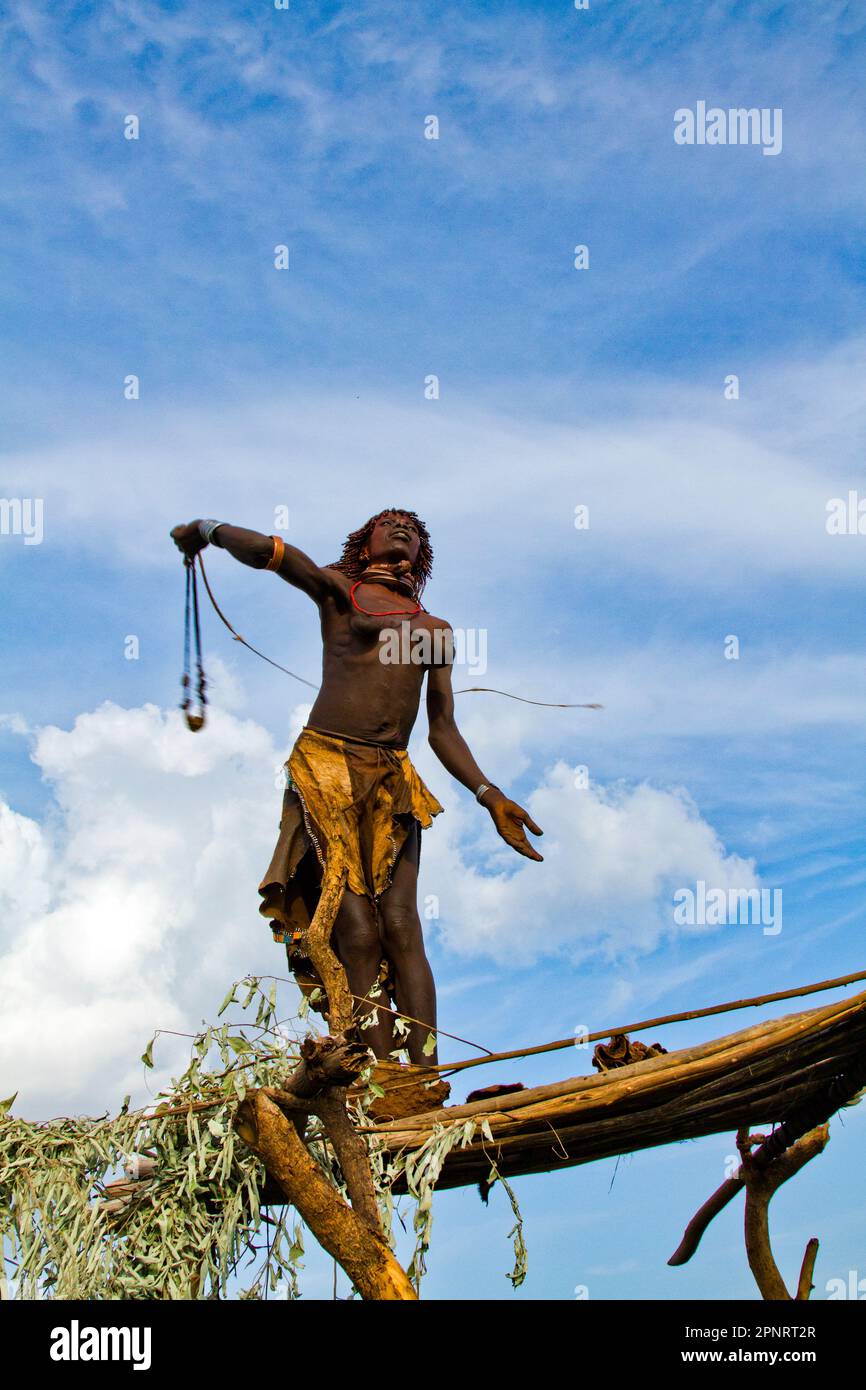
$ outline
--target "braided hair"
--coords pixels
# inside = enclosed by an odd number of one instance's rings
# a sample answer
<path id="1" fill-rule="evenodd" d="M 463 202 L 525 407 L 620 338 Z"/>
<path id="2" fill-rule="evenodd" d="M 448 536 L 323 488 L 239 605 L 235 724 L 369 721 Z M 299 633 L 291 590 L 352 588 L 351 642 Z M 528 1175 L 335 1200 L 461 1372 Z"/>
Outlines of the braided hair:
<path id="1" fill-rule="evenodd" d="M 361 527 L 347 537 L 339 560 L 331 563 L 328 568 L 335 569 L 345 574 L 353 581 L 359 579 L 367 567 L 368 561 L 362 560 L 362 552 L 369 541 L 375 525 L 386 516 L 398 515 L 410 518 L 417 528 L 420 542 L 419 552 L 412 569 L 412 575 L 416 596 L 420 597 L 432 571 L 433 552 L 427 527 L 414 511 L 401 508 L 386 508 L 371 518 Z"/>

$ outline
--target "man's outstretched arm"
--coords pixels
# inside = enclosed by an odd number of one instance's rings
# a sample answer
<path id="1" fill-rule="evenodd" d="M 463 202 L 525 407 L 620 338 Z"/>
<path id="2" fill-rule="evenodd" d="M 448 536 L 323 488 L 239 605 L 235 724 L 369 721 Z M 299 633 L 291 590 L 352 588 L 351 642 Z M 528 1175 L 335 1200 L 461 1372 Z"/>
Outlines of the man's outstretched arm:
<path id="1" fill-rule="evenodd" d="M 298 548 L 284 543 L 282 559 L 277 571 L 283 579 L 302 590 L 318 602 L 338 588 L 339 583 L 335 572 L 322 568 Z M 222 522 L 213 534 L 213 544 L 225 550 L 241 563 L 257 569 L 266 569 L 274 551 L 273 537 L 255 531 Z M 199 520 L 173 528 L 170 534 L 178 548 L 190 559 L 208 544 L 201 532 Z"/>
<path id="2" fill-rule="evenodd" d="M 436 756 L 451 775 L 474 794 L 487 780 L 479 768 L 454 719 L 454 704 L 450 665 L 437 665 L 429 667 L 427 682 L 428 740 Z M 488 810 L 501 837 L 516 851 L 541 863 L 542 857 L 528 841 L 524 826 L 536 835 L 542 835 L 542 831 L 523 808 L 508 798 L 495 784 L 488 784 L 479 801 Z"/>

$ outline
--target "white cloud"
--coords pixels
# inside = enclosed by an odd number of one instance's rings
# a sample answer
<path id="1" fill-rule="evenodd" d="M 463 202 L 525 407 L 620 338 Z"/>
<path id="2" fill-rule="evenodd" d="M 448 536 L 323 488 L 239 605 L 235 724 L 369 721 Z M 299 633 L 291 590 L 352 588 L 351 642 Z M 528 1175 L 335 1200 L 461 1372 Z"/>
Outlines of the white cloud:
<path id="1" fill-rule="evenodd" d="M 49 896 L 46 878 L 48 863 L 48 850 L 40 827 L 33 821 L 16 813 L 6 805 L 0 802 L 0 918 L 6 922 L 28 920 L 34 915 L 45 910 Z"/>
<path id="2" fill-rule="evenodd" d="M 469 864 L 460 837 L 471 833 L 469 822 L 458 812 L 446 837 L 429 838 L 422 857 L 423 891 L 439 893 L 442 937 L 449 949 L 462 954 L 483 954 L 503 964 L 527 965 L 546 953 L 563 951 L 574 964 L 593 957 L 620 962 L 651 951 L 675 934 L 671 897 L 676 887 L 693 886 L 698 878 L 719 889 L 757 887 L 754 862 L 728 853 L 683 789 L 668 790 L 647 785 L 575 788 L 573 769 L 560 762 L 548 771 L 541 785 L 528 798 L 527 809 L 545 833 L 541 841 L 529 836 L 544 856 L 544 864 L 520 860 L 515 868 L 512 851 L 495 849 L 483 870 Z M 705 928 L 684 929 L 704 935 Z"/>
<path id="3" fill-rule="evenodd" d="M 20 1090 L 19 1113 L 112 1105 L 126 1089 L 141 1096 L 142 1074 L 136 1058 L 155 1027 L 191 1031 L 212 1012 L 229 981 L 249 971 L 285 974 L 284 958 L 258 913 L 256 887 L 273 847 L 280 808 L 275 776 L 284 755 L 261 725 L 213 707 L 206 731 L 193 737 L 176 714 L 149 705 L 129 710 L 108 702 L 76 719 L 70 730 L 46 726 L 34 736 L 32 756 L 53 790 L 53 807 L 42 824 L 0 806 L 0 895 L 4 906 L 0 951 L 5 1003 L 0 1017 L 0 1091 Z M 600 952 L 617 958 L 654 949 L 671 925 L 658 904 L 670 886 L 702 877 L 721 886 L 753 884 L 753 866 L 727 854 L 683 793 L 649 787 L 573 790 L 571 768 L 555 765 L 528 801 L 544 829 L 545 865 L 514 863 L 512 853 L 449 787 L 455 805 L 424 842 L 422 891 L 440 892 L 444 943 L 456 953 L 522 961 L 561 949 L 578 958 Z M 182 1039 L 165 1039 L 156 1059 L 175 1070 L 186 1050 Z M 294 732 L 307 711 L 302 705 L 291 714 Z M 425 748 L 417 761 L 425 767 L 431 756 Z"/>
<path id="4" fill-rule="evenodd" d="M 257 911 L 256 885 L 271 853 L 279 816 L 279 792 L 274 782 L 282 756 L 262 726 L 212 708 L 206 732 L 191 736 L 177 712 L 167 714 L 150 705 L 130 710 L 107 703 L 77 719 L 72 729 L 44 728 L 36 736 L 32 755 L 54 792 L 55 808 L 42 826 L 4 807 L 0 891 L 6 898 L 0 944 L 5 995 L 0 1032 L 0 1069 L 7 1092 L 19 1088 L 22 1113 L 50 1101 L 52 1107 L 116 1102 L 120 1088 L 141 1090 L 141 1068 L 132 1065 L 155 1026 L 189 1031 L 213 1009 L 227 982 L 251 969 L 284 973 L 284 960 Z M 167 1039 L 161 1055 L 174 1065 L 182 1053 L 182 1044 Z"/>

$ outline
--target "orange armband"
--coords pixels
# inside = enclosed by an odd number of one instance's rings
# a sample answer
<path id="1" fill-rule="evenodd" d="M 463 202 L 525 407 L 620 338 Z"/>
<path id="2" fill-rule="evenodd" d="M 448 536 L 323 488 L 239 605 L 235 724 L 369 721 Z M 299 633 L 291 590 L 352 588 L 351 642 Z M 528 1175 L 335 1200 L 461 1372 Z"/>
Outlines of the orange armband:
<path id="1" fill-rule="evenodd" d="M 265 568 L 271 571 L 276 571 L 280 568 L 283 558 L 285 549 L 285 545 L 282 539 L 278 536 L 271 536 L 274 546 L 272 555 Z"/>

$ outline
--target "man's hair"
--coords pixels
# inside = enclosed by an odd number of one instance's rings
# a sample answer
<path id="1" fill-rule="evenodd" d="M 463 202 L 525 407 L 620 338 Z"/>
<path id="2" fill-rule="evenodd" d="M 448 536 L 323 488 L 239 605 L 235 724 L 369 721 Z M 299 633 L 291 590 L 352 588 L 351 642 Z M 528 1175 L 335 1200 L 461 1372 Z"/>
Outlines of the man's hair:
<path id="1" fill-rule="evenodd" d="M 385 517 L 395 515 L 410 518 L 417 528 L 420 542 L 419 552 L 412 569 L 412 575 L 416 594 L 419 598 L 432 572 L 433 551 L 427 526 L 414 511 L 403 508 L 386 508 L 371 518 L 361 527 L 346 538 L 340 559 L 327 566 L 345 573 L 352 581 L 360 578 L 368 563 L 361 558 L 361 553 L 368 543 L 375 525 Z"/>

